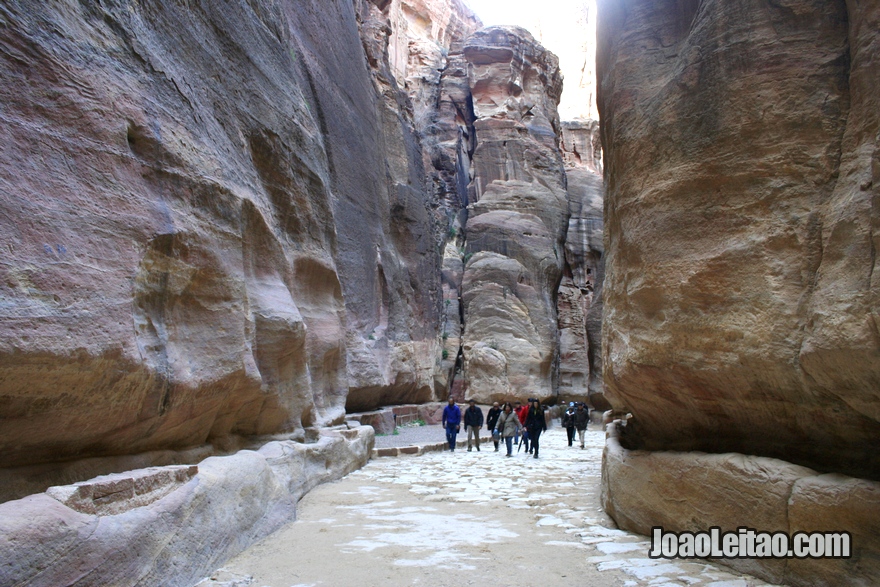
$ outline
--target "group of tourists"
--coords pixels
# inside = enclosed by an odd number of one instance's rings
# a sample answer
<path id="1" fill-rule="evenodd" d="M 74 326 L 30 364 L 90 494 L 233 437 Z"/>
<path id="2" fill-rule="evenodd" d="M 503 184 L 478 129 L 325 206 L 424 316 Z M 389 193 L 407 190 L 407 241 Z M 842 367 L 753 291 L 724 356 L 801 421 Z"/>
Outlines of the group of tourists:
<path id="1" fill-rule="evenodd" d="M 547 429 L 545 410 L 538 398 L 529 398 L 527 406 L 518 401 L 513 403 L 507 402 L 502 406 L 496 401 L 489 410 L 485 420 L 486 427 L 492 432 L 494 448 L 498 453 L 502 440 L 506 447 L 506 456 L 511 457 L 513 453 L 513 445 L 523 448 L 538 459 L 540 446 L 540 435 Z M 474 446 L 480 452 L 480 439 L 479 432 L 484 423 L 483 413 L 474 400 L 469 400 L 469 406 L 463 413 L 450 396 L 442 416 L 442 421 L 450 451 L 455 450 L 457 436 L 463 423 L 467 434 L 467 447 L 470 452 Z M 570 430 L 568 434 L 569 446 L 572 446 L 575 428 L 579 432 L 581 447 L 584 448 L 584 436 L 589 420 L 589 412 L 583 403 L 577 405 L 572 401 L 563 417 L 563 426 Z"/>
<path id="2" fill-rule="evenodd" d="M 573 446 L 575 431 L 577 431 L 581 449 L 585 449 L 585 434 L 590 417 L 585 403 L 581 402 L 578 403 L 570 402 L 568 408 L 561 418 L 562 422 L 562 426 L 566 428 L 568 444 L 569 447 Z"/>

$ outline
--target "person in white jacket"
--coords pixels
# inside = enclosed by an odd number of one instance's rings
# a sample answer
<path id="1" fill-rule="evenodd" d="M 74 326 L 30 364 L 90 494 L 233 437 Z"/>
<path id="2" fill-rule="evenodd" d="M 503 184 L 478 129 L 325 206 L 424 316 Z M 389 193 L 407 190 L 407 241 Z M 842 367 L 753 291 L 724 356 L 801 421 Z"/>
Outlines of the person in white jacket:
<path id="1" fill-rule="evenodd" d="M 512 457 L 513 438 L 518 435 L 522 428 L 519 418 L 513 410 L 512 406 L 509 402 L 505 404 L 504 409 L 496 424 L 496 429 L 504 440 L 507 448 L 507 457 Z"/>

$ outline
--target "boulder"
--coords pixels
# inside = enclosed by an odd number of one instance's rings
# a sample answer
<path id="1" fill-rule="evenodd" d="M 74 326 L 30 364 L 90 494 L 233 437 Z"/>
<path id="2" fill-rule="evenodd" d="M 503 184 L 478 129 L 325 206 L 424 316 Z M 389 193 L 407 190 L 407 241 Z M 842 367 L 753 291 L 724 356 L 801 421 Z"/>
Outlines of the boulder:
<path id="1" fill-rule="evenodd" d="M 602 505 L 621 528 L 647 535 L 657 526 L 668 532 L 705 532 L 716 526 L 724 532 L 747 528 L 762 532 L 784 532 L 791 536 L 798 532 L 848 532 L 851 536 L 852 554 L 850 558 L 725 558 L 718 561 L 741 572 L 752 574 L 770 582 L 804 587 L 859 586 L 872 584 L 880 569 L 878 537 L 880 514 L 880 483 L 836 474 L 822 475 L 810 469 L 775 459 L 733 453 L 715 454 L 688 452 L 627 450 L 621 443 L 627 435 L 626 427 L 617 422 L 609 426 L 602 464 Z"/>

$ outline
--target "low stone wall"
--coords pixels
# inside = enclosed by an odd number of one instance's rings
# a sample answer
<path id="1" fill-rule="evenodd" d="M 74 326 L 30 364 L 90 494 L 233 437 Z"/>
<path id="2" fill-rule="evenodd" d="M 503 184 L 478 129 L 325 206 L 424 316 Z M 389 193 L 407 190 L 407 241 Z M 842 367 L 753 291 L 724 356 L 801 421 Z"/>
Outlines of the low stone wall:
<path id="1" fill-rule="evenodd" d="M 374 448 L 372 452 L 372 458 L 389 457 L 395 457 L 403 455 L 421 455 L 430 452 L 436 452 L 448 450 L 449 446 L 446 441 L 431 443 L 416 443 L 411 445 L 390 447 Z M 493 450 L 493 439 L 491 433 L 483 429 L 480 435 L 480 441 L 483 447 L 489 447 L 488 450 Z M 456 449 L 464 449 L 467 445 L 466 434 L 459 434 L 456 444 Z"/>
<path id="2" fill-rule="evenodd" d="M 411 404 L 385 407 L 373 411 L 347 414 L 347 419 L 358 422 L 362 425 L 372 426 L 377 434 L 392 434 L 399 423 L 398 419 L 408 425 L 415 420 L 421 420 L 427 424 L 439 424 L 442 419 L 442 413 L 446 404 L 433 402 L 424 404 Z"/>
<path id="3" fill-rule="evenodd" d="M 652 527 L 661 526 L 666 531 L 706 531 L 717 525 L 723 532 L 745 527 L 762 531 L 780 531 L 788 533 L 845 531 L 851 533 L 853 556 L 848 559 L 717 559 L 720 563 L 771 582 L 800 587 L 875 585 L 880 573 L 880 483 L 833 474 L 824 474 L 780 460 L 732 453 L 710 454 L 695 452 L 655 452 L 626 450 L 619 444 L 620 423 L 609 425 L 602 466 L 602 502 L 606 511 L 622 529 L 650 535 Z"/>
<path id="4" fill-rule="evenodd" d="M 371 427 L 360 426 L 352 428 L 321 429 L 311 444 L 287 440 L 272 441 L 257 450 L 243 450 L 231 456 L 206 458 L 196 466 L 160 467 L 105 476 L 69 486 L 53 487 L 44 492 L 0 505 L 0 584 L 34 587 L 112 585 L 190 586 L 250 545 L 294 519 L 298 500 L 315 485 L 340 478 L 366 464 L 373 448 L 374 434 Z"/>

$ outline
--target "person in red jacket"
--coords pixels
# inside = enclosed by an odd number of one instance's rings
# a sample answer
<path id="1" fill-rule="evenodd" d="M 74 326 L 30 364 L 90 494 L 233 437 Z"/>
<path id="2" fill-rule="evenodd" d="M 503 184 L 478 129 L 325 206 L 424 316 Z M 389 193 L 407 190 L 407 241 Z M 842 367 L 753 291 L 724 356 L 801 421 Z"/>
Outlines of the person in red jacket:
<path id="1" fill-rule="evenodd" d="M 521 404 L 521 402 L 515 402 L 514 411 L 517 415 L 522 427 L 522 441 L 525 445 L 525 449 L 530 452 L 529 435 L 525 426 L 526 418 L 529 408 Z"/>

